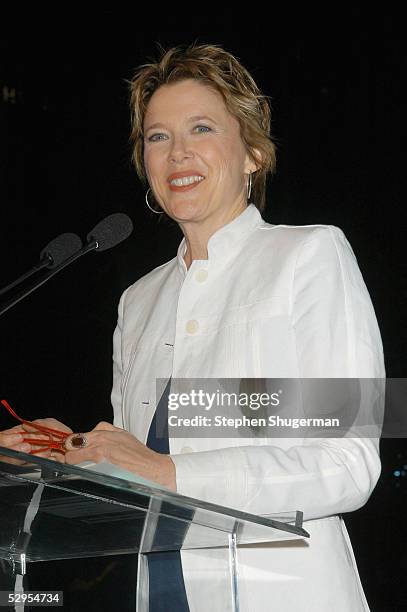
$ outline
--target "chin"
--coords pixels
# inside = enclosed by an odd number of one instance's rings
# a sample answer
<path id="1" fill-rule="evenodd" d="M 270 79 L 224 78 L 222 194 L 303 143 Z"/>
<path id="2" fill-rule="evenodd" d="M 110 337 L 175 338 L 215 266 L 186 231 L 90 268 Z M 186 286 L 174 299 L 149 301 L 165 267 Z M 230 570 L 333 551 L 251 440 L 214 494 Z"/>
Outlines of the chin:
<path id="1" fill-rule="evenodd" d="M 190 221 L 199 220 L 199 219 L 204 211 L 202 206 L 196 203 L 186 201 L 184 202 L 178 202 L 168 206 L 167 210 L 169 215 L 177 221 Z"/>

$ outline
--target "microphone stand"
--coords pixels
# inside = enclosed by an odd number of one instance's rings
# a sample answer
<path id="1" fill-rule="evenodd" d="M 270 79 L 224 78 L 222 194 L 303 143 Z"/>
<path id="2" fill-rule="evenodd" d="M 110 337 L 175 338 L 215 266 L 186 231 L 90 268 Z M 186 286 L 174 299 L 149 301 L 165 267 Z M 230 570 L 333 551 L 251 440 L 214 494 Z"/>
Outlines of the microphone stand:
<path id="1" fill-rule="evenodd" d="M 0 296 L 5 294 L 15 287 L 19 285 L 36 273 L 40 271 L 45 267 L 52 269 L 56 267 L 71 255 L 82 248 L 82 242 L 77 234 L 69 233 L 65 233 L 56 237 L 44 247 L 40 254 L 40 260 L 36 265 L 6 286 L 0 289 Z"/>
<path id="2" fill-rule="evenodd" d="M 6 286 L 0 289 L 0 296 L 3 295 L 9 291 L 14 287 L 20 284 L 34 274 L 46 267 L 52 262 L 52 258 L 48 255 L 40 260 L 40 262 L 33 267 L 28 271 L 12 282 Z"/>
<path id="3" fill-rule="evenodd" d="M 99 247 L 97 240 L 93 240 L 87 244 L 82 248 L 45 275 L 30 286 L 22 291 L 15 297 L 0 308 L 0 316 L 33 292 L 38 288 L 44 284 L 56 274 L 63 269 L 85 254 L 93 250 L 95 250 Z M 30 273 L 26 273 L 25 278 L 31 275 L 34 271 L 30 271 Z M 17 282 L 12 283 L 8 287 L 14 286 Z M 45 266 L 48 262 L 46 264 L 42 265 L 40 269 Z M 18 282 L 20 282 L 19 278 Z"/>

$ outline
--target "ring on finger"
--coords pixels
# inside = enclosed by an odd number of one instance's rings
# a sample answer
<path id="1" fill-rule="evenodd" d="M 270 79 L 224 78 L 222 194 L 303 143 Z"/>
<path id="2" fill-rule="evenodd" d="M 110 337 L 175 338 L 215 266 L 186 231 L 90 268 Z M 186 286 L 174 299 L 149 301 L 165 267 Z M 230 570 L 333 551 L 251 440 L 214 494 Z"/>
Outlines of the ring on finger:
<path id="1" fill-rule="evenodd" d="M 81 449 L 87 446 L 88 442 L 86 435 L 82 433 L 78 433 L 71 437 L 68 441 L 71 448 L 77 449 Z"/>

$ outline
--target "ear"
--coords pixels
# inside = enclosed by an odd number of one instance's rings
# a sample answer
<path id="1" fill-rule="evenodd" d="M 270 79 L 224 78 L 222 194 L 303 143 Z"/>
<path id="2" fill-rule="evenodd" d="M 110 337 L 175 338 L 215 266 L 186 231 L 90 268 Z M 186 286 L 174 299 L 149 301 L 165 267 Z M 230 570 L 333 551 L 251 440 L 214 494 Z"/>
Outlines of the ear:
<path id="1" fill-rule="evenodd" d="M 245 173 L 252 173 L 257 171 L 261 166 L 261 162 L 262 156 L 260 150 L 255 148 L 250 149 L 251 154 L 250 156 L 248 152 L 246 155 L 245 166 Z"/>

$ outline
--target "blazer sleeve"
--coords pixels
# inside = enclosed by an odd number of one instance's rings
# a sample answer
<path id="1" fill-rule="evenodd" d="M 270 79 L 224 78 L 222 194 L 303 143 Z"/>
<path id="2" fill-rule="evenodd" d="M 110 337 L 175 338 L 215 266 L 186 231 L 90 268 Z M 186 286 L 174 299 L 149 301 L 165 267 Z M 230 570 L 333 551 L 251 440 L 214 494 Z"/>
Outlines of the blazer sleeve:
<path id="1" fill-rule="evenodd" d="M 379 439 L 360 437 L 293 439 L 293 445 L 287 449 L 280 448 L 269 437 L 262 446 L 245 445 L 209 451 L 172 456 L 176 469 L 177 489 L 179 493 L 261 515 L 298 509 L 303 511 L 305 520 L 351 511 L 361 507 L 368 499 L 380 474 Z M 340 229 L 332 226 L 318 226 L 309 233 L 299 248 L 292 276 L 291 299 L 291 325 L 295 336 L 299 376 L 305 378 L 385 378 L 382 345 L 374 310 L 351 247 Z"/>

